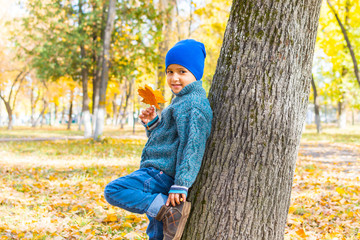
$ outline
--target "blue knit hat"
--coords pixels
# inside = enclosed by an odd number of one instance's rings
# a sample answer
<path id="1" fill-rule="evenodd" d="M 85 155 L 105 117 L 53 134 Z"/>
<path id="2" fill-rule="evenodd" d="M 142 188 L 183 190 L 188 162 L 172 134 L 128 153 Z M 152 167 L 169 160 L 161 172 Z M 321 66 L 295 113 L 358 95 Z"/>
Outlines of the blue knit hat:
<path id="1" fill-rule="evenodd" d="M 206 57 L 206 53 L 204 44 L 200 42 L 196 41 L 192 39 L 188 39 L 177 42 L 168 52 L 166 56 L 165 63 L 167 69 L 169 65 L 173 64 L 177 64 L 182 66 L 186 68 L 195 76 L 196 80 L 201 80 L 203 75 L 204 67 L 204 62 Z"/>

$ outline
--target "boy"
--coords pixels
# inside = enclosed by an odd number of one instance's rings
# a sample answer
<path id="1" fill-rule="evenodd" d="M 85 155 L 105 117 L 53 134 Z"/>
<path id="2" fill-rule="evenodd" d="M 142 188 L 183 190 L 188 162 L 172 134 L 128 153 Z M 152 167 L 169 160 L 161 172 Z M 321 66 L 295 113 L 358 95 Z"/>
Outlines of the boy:
<path id="1" fill-rule="evenodd" d="M 165 63 L 167 83 L 176 96 L 168 107 L 163 110 L 160 121 L 153 106 L 149 107 L 139 116 L 146 129 L 146 133 L 149 138 L 143 150 L 141 158 L 140 169 L 126 176 L 116 179 L 107 185 L 104 192 L 106 200 L 111 204 L 136 213 L 146 213 L 150 221 L 147 231 L 150 240 L 161 240 L 180 239 L 191 208 L 190 202 L 186 202 L 188 190 L 194 182 L 199 171 L 205 148 L 206 141 L 211 131 L 212 111 L 201 82 L 206 54 L 204 44 L 188 38 L 179 42 L 167 52 Z"/>

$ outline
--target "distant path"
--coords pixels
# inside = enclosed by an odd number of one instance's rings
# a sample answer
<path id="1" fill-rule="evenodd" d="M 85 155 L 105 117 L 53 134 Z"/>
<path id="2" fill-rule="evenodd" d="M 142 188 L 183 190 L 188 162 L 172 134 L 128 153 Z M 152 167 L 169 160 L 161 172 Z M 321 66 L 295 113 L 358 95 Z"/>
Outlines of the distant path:
<path id="1" fill-rule="evenodd" d="M 81 140 L 86 139 L 85 137 L 81 136 L 69 136 L 65 137 L 45 137 L 41 138 L 37 137 L 33 138 L 0 138 L 0 142 L 20 141 L 28 142 L 33 141 L 49 141 L 68 140 Z M 147 137 L 145 136 L 130 135 L 127 135 L 123 136 L 110 136 L 105 138 L 124 139 L 136 139 L 147 140 Z M 92 138 L 87 138 L 90 139 Z"/>
<path id="2" fill-rule="evenodd" d="M 333 143 L 319 142 L 321 143 L 313 142 L 306 142 L 301 144 L 299 151 L 299 154 L 304 157 L 308 160 L 313 162 L 317 162 L 330 165 L 333 167 L 341 168 L 345 172 L 360 173 L 360 145 L 341 143 Z"/>

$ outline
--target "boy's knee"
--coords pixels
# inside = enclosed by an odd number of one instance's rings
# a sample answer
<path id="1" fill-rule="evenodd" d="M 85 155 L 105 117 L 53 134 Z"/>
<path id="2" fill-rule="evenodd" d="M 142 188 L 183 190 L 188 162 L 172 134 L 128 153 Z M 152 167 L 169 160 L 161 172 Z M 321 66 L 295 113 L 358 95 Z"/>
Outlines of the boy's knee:
<path id="1" fill-rule="evenodd" d="M 112 204 L 113 200 L 112 202 L 112 195 L 115 193 L 119 193 L 117 192 L 121 191 L 121 187 L 120 186 L 116 186 L 114 183 L 114 181 L 113 181 L 106 185 L 106 186 L 104 190 L 104 196 L 107 202 L 111 204 Z"/>

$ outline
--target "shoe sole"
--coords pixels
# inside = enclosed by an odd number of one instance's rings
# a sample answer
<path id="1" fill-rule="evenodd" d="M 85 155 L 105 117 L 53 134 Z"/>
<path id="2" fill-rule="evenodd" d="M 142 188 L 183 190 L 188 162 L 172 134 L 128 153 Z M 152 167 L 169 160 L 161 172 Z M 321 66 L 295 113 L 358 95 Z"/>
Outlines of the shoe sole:
<path id="1" fill-rule="evenodd" d="M 182 209 L 182 216 L 183 216 L 180 221 L 179 224 L 178 228 L 174 237 L 173 240 L 180 240 L 184 230 L 187 220 L 188 219 L 191 207 L 191 203 L 189 202 L 184 202 L 184 205 Z"/>

